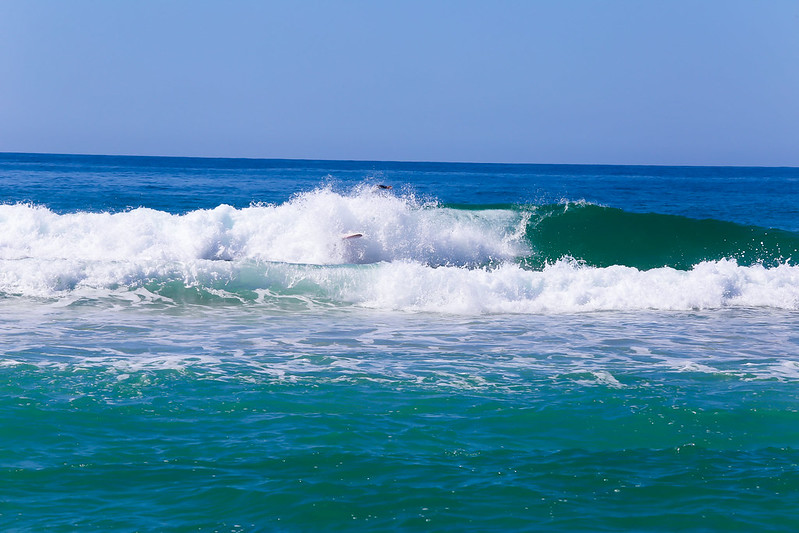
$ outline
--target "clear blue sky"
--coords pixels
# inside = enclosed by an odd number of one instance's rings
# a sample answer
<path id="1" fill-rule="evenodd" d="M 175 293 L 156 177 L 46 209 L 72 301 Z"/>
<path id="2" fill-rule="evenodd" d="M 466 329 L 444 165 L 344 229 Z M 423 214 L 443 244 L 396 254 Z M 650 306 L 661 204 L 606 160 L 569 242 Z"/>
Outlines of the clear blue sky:
<path id="1" fill-rule="evenodd" d="M 284 158 L 444 161 L 799 166 L 799 0 L 674 0 L 518 1 L 214 1 L 0 0 L 0 151 Z"/>

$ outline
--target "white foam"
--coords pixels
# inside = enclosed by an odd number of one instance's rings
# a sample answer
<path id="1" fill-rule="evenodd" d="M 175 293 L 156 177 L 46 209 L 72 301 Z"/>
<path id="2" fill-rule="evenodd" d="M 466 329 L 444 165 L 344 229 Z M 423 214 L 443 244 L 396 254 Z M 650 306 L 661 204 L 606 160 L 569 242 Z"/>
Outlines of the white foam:
<path id="1" fill-rule="evenodd" d="M 577 379 L 575 382 L 583 386 L 604 386 L 610 388 L 620 389 L 626 387 L 609 372 L 604 370 L 594 370 L 589 372 L 590 378 L 588 379 Z"/>
<path id="2" fill-rule="evenodd" d="M 417 202 L 414 198 L 395 196 L 364 187 L 344 196 L 326 188 L 299 195 L 283 205 L 264 205 L 238 209 L 227 205 L 176 215 L 144 208 L 118 213 L 76 213 L 59 215 L 46 208 L 21 204 L 0 206 L 0 259 L 19 259 L 99 261 L 139 261 L 251 260 L 314 264 L 367 263 L 405 259 L 437 264 L 462 264 L 506 259 L 523 252 L 522 238 L 525 222 L 523 214 L 509 210 L 492 210 L 473 212 L 437 208 Z M 341 234 L 363 233 L 361 239 L 342 239 Z"/>
<path id="3" fill-rule="evenodd" d="M 563 260 L 540 271 L 529 271 L 514 265 L 505 265 L 493 270 L 452 267 L 432 268 L 415 263 L 392 263 L 362 274 L 371 277 L 358 283 L 363 289 L 352 293 L 357 295 L 356 302 L 364 306 L 404 310 L 458 313 L 536 313 L 617 310 L 689 310 L 734 307 L 770 307 L 782 309 L 799 309 L 799 267 L 784 265 L 769 270 L 760 265 L 740 266 L 734 261 L 726 260 L 702 263 L 689 271 L 664 268 L 642 271 L 630 267 L 616 266 L 605 268 L 584 267 L 572 261 Z"/>
<path id="4" fill-rule="evenodd" d="M 367 266 L 312 266 L 275 263 L 244 263 L 197 260 L 185 262 L 129 261 L 120 262 L 60 260 L 51 261 L 27 260 L 0 260 L 0 292 L 30 297 L 60 298 L 68 302 L 112 295 L 130 303 L 169 301 L 169 297 L 150 291 L 173 281 L 187 287 L 199 287 L 208 293 L 244 301 L 241 291 L 255 291 L 261 303 L 283 299 L 362 306 L 377 309 L 462 314 L 503 313 L 567 313 L 593 311 L 686 310 L 756 307 L 799 309 L 799 267 L 786 265 L 768 269 L 760 265 L 740 266 L 730 260 L 702 263 L 689 271 L 662 268 L 645 271 L 619 266 L 604 268 L 588 267 L 564 260 L 539 271 L 532 271 L 510 264 L 491 269 L 448 266 L 435 267 L 412 261 L 398 261 Z M 148 289 L 142 285 L 156 283 Z"/>
<path id="5" fill-rule="evenodd" d="M 129 304 L 172 301 L 167 285 L 174 284 L 224 298 L 261 305 L 278 305 L 277 301 L 307 305 L 350 305 L 387 310 L 463 314 L 504 313 L 565 313 L 613 310 L 686 310 L 736 307 L 799 308 L 799 267 L 784 264 L 773 268 L 738 265 L 733 259 L 701 263 L 688 272 L 665 267 L 645 271 L 623 266 L 593 268 L 565 259 L 536 272 L 514 264 L 513 258 L 529 253 L 524 244 L 526 214 L 513 210 L 471 211 L 448 209 L 364 187 L 344 196 L 326 188 L 305 193 L 280 206 L 257 206 L 241 209 L 225 206 L 178 215 L 147 209 L 116 213 L 86 213 L 58 214 L 40 206 L 0 204 L 0 295 L 55 298 L 66 304 L 110 296 Z M 365 235 L 358 239 L 341 239 L 342 234 L 356 231 Z"/>
<path id="6" fill-rule="evenodd" d="M 770 375 L 779 379 L 786 380 L 795 380 L 799 379 L 799 361 L 785 360 L 769 366 Z"/>

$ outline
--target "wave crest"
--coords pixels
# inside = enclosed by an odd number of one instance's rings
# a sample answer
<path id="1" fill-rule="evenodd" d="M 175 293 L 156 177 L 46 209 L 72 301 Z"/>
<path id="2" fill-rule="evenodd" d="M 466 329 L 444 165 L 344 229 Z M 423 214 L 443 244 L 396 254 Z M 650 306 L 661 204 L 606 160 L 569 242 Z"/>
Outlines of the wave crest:
<path id="1" fill-rule="evenodd" d="M 371 263 L 382 261 L 411 260 L 431 264 L 478 264 L 512 258 L 525 252 L 523 215 L 512 210 L 463 211 L 421 203 L 412 197 L 387 194 L 374 187 L 362 187 L 345 196 L 324 188 L 301 194 L 282 205 L 255 205 L 241 210 L 224 204 L 210 210 L 198 210 L 179 215 L 143 208 L 117 213 L 85 213 L 57 214 L 44 207 L 19 204 L 0 206 L 0 259 L 80 260 L 97 261 L 158 260 L 164 261 L 221 260 L 247 260 L 315 264 Z M 344 234 L 363 233 L 361 239 L 341 239 Z"/>
<path id="2" fill-rule="evenodd" d="M 447 207 L 365 186 L 343 195 L 325 187 L 298 195 L 282 205 L 255 205 L 240 210 L 226 205 L 179 215 L 143 208 L 117 213 L 54 213 L 45 207 L 22 205 L 0 205 L 0 293 L 6 297 L 54 298 L 67 303 L 81 298 L 174 303 L 244 302 L 282 307 L 355 306 L 404 311 L 460 313 L 548 313 L 614 310 L 682 310 L 756 306 L 795 310 L 799 304 L 799 268 L 774 254 L 792 249 L 794 234 L 715 221 L 697 221 L 680 217 L 634 213 L 582 203 L 551 206 L 519 206 Z M 746 253 L 753 242 L 769 253 L 770 262 L 750 260 Z M 671 265 L 649 253 L 683 257 L 680 264 Z M 359 238 L 342 238 L 351 233 L 364 234 Z M 637 243 L 649 235 L 653 242 Z"/>

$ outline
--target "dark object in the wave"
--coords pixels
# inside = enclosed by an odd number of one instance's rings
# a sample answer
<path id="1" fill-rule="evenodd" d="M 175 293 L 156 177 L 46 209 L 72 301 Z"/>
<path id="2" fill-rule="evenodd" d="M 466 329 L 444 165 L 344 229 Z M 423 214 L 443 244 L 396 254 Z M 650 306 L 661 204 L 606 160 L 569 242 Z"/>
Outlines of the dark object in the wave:
<path id="1" fill-rule="evenodd" d="M 379 184 L 378 187 L 380 189 L 388 190 L 392 189 L 392 186 L 390 185 Z"/>
<path id="2" fill-rule="evenodd" d="M 348 234 L 342 235 L 342 239 L 350 239 L 359 238 L 363 236 L 363 234 L 359 233 L 351 233 L 353 234 Z"/>

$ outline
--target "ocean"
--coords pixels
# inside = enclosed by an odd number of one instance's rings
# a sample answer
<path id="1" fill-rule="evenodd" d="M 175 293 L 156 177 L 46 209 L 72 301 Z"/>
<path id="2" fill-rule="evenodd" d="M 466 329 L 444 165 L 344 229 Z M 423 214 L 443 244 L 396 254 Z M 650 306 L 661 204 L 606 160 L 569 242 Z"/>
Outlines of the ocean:
<path id="1" fill-rule="evenodd" d="M 799 525 L 799 169 L 402 163 L 0 154 L 0 531 L 797 531 Z"/>

